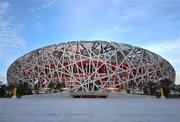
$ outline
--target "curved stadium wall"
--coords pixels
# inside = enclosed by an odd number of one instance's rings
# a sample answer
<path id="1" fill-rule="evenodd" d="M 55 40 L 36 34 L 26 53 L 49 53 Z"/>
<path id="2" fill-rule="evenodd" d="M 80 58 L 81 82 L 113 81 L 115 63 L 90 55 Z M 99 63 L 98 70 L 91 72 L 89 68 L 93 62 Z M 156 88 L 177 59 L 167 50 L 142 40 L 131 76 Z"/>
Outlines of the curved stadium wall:
<path id="1" fill-rule="evenodd" d="M 100 41 L 73 41 L 75 42 L 62 43 L 41 48 L 35 50 L 31 52 L 26 54 L 15 61 L 9 68 L 7 73 L 7 77 L 8 83 L 15 84 L 19 84 L 25 82 L 33 87 L 38 82 L 38 86 L 41 90 L 47 88 L 50 83 L 64 83 L 64 88 L 66 88 L 70 91 L 79 92 L 77 91 L 90 92 L 102 92 L 107 90 L 108 88 L 117 90 L 118 88 L 122 88 L 134 90 L 141 89 L 148 83 L 158 83 L 165 79 L 168 81 L 168 85 L 174 84 L 175 80 L 175 71 L 169 62 L 164 59 L 160 56 L 154 53 L 142 48 L 121 43 L 110 42 Z"/>

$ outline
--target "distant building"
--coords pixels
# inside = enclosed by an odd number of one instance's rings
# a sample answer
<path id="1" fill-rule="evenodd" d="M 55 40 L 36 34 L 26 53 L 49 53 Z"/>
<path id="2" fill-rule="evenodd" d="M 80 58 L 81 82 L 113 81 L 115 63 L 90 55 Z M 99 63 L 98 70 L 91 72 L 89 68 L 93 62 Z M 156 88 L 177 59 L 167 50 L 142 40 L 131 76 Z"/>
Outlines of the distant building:
<path id="1" fill-rule="evenodd" d="M 144 87 L 148 84 L 154 84 L 159 85 L 163 80 L 163 84 L 170 85 L 175 84 L 175 70 L 168 61 L 164 59 L 160 56 L 154 53 L 142 48 L 121 43 L 98 41 L 75 41 L 66 43 L 62 43 L 41 48 L 32 51 L 26 54 L 15 61 L 9 68 L 7 74 L 7 79 L 8 83 L 14 84 L 18 84 L 26 82 L 33 87 L 38 83 L 39 89 L 47 89 L 50 83 L 59 83 L 63 84 L 63 90 L 66 90 L 76 92 L 103 92 L 108 91 L 125 92 L 128 90 L 131 92 L 141 92 Z"/>

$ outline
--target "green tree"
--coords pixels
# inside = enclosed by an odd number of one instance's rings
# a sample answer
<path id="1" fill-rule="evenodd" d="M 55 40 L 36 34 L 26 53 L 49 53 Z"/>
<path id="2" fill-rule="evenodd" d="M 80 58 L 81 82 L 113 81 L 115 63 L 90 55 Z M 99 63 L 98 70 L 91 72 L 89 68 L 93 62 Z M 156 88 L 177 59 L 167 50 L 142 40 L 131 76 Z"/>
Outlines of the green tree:
<path id="1" fill-rule="evenodd" d="M 50 82 L 48 86 L 48 88 L 50 89 L 50 93 L 54 87 L 54 83 L 52 82 Z"/>
<path id="2" fill-rule="evenodd" d="M 39 83 L 36 83 L 34 86 L 34 90 L 36 94 L 39 94 Z"/>
<path id="3" fill-rule="evenodd" d="M 8 86 L 5 84 L 1 84 L 0 87 L 0 97 L 10 97 L 9 90 Z"/>
<path id="4" fill-rule="evenodd" d="M 17 85 L 17 93 L 18 97 L 21 97 L 23 95 L 27 95 L 32 94 L 32 90 L 30 85 L 28 83 L 24 82 Z"/>

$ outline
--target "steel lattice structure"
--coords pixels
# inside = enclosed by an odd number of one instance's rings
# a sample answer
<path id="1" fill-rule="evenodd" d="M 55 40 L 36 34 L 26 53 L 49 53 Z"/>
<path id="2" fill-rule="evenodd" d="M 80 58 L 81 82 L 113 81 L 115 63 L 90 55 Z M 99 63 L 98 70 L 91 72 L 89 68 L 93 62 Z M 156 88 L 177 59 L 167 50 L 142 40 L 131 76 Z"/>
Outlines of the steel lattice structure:
<path id="1" fill-rule="evenodd" d="M 51 82 L 65 82 L 65 87 L 70 89 L 70 91 L 98 91 L 103 92 L 107 88 L 117 88 L 120 86 L 126 88 L 139 88 L 143 86 L 143 84 L 150 82 L 157 82 L 162 79 L 167 78 L 173 83 L 175 82 L 175 71 L 169 62 L 164 59 L 158 55 L 154 53 L 142 48 L 120 43 L 109 42 L 101 41 L 78 41 L 74 42 L 62 43 L 56 45 L 52 45 L 38 49 L 26 54 L 15 61 L 9 68 L 7 73 L 8 83 L 16 83 L 27 82 L 33 86 L 34 83 L 37 79 L 42 85 L 45 81 L 47 84 Z M 42 86 L 46 87 L 47 85 Z"/>

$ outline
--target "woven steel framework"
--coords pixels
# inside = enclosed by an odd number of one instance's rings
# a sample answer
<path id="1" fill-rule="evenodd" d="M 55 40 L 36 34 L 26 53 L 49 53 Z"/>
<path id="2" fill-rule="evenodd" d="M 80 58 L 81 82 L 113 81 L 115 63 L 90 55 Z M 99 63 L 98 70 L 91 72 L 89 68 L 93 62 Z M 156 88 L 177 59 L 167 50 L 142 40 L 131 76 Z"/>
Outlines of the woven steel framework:
<path id="1" fill-rule="evenodd" d="M 41 48 L 33 51 L 23 56 L 18 59 L 9 67 L 7 75 L 8 81 L 10 83 L 16 83 L 27 82 L 33 86 L 37 80 L 41 84 L 41 88 L 47 87 L 50 82 L 65 82 L 65 87 L 72 91 L 98 91 L 102 92 L 106 90 L 106 88 L 120 88 L 120 87 L 133 89 L 137 88 L 141 88 L 145 83 L 153 82 L 157 82 L 167 77 L 173 84 L 175 79 L 175 72 L 172 66 L 164 59 L 158 55 L 147 50 L 129 45 L 120 43 L 109 42 L 101 41 L 78 41 L 74 42 L 62 43 Z"/>

